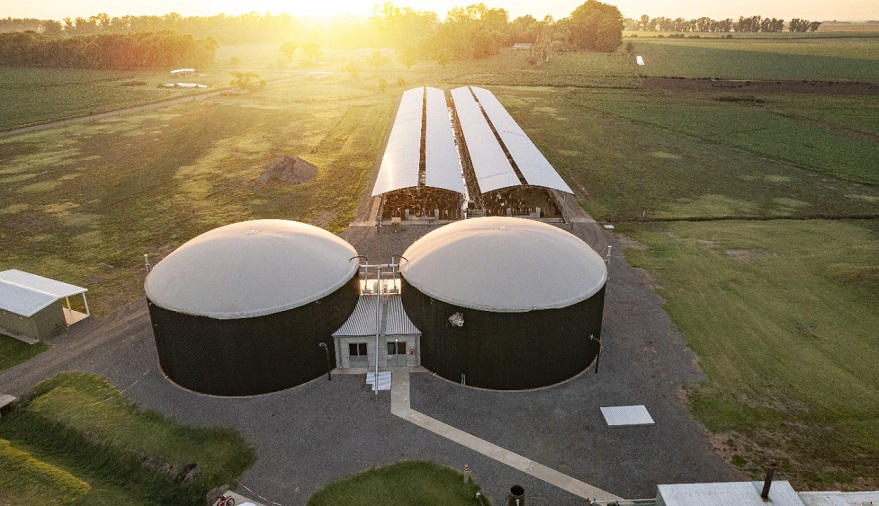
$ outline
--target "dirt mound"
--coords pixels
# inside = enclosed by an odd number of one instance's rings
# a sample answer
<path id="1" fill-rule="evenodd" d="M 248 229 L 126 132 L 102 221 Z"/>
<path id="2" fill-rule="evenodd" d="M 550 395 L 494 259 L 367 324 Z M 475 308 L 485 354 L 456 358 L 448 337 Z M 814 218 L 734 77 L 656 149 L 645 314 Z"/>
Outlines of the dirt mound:
<path id="1" fill-rule="evenodd" d="M 265 165 L 264 170 L 257 180 L 260 184 L 275 180 L 293 184 L 297 184 L 309 181 L 318 175 L 318 168 L 314 165 L 297 157 L 284 156 L 280 159 Z"/>

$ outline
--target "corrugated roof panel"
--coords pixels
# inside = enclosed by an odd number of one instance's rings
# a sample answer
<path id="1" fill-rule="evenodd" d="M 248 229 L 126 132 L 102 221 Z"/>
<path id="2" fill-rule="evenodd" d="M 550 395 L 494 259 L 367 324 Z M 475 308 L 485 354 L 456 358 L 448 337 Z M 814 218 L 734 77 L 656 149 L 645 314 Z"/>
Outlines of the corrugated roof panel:
<path id="1" fill-rule="evenodd" d="M 480 191 L 485 193 L 502 188 L 517 186 L 521 184 L 513 168 L 502 149 L 478 105 L 467 87 L 455 88 L 451 92 L 461 127 L 467 146 Z"/>
<path id="2" fill-rule="evenodd" d="M 378 298 L 374 296 L 361 296 L 351 316 L 337 331 L 331 334 L 335 337 L 358 336 L 374 336 L 377 330 L 376 325 L 377 310 L 376 306 Z M 421 334 L 420 331 L 408 317 L 403 309 L 401 297 L 397 295 L 384 295 L 382 306 L 378 311 L 383 323 L 383 329 L 380 329 L 381 335 L 402 335 Z"/>
<path id="3" fill-rule="evenodd" d="M 411 335 L 415 334 L 420 335 L 420 331 L 410 319 L 403 308 L 401 295 L 387 296 L 387 312 L 385 320 L 385 335 Z"/>
<path id="4" fill-rule="evenodd" d="M 0 281 L 0 309 L 26 317 L 32 316 L 57 300 L 59 298 L 39 291 L 35 291 L 15 284 L 4 281 Z"/>
<path id="5" fill-rule="evenodd" d="M 377 297 L 373 296 L 361 296 L 359 299 L 353 312 L 346 322 L 336 331 L 331 336 L 364 336 L 375 335 L 376 331 L 376 320 L 377 322 L 376 305 Z"/>
<path id="6" fill-rule="evenodd" d="M 568 193 L 574 193 L 499 101 L 491 92 L 483 88 L 473 87 L 473 92 L 525 179 L 529 185 L 556 189 Z"/>
<path id="7" fill-rule="evenodd" d="M 0 280 L 15 284 L 23 287 L 42 292 L 51 296 L 58 298 L 63 298 L 81 294 L 87 292 L 87 289 L 73 285 L 37 275 L 14 269 L 4 271 L 0 272 Z"/>
<path id="8" fill-rule="evenodd" d="M 425 186 L 441 188 L 461 193 L 465 191 L 460 161 L 455 143 L 454 133 L 452 128 L 444 92 L 436 88 L 427 88 L 426 109 L 425 156 Z"/>
<path id="9" fill-rule="evenodd" d="M 423 111 L 423 102 L 424 92 L 423 88 L 416 88 L 404 92 L 390 133 L 372 195 L 375 196 L 399 189 L 418 186 L 418 182 L 421 157 L 421 131 Z"/>

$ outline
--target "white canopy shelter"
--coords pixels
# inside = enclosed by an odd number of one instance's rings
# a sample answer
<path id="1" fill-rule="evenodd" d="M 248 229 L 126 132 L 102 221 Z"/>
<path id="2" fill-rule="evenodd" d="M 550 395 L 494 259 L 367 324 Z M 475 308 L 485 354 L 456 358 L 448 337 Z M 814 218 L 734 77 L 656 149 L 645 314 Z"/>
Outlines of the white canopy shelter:
<path id="1" fill-rule="evenodd" d="M 86 311 L 86 315 L 90 315 L 86 295 L 87 289 L 48 278 L 14 269 L 0 272 L 0 309 L 8 311 L 26 317 L 30 317 L 60 299 L 65 299 L 67 304 L 67 310 L 71 311 L 69 298 L 78 295 L 82 295 Z"/>

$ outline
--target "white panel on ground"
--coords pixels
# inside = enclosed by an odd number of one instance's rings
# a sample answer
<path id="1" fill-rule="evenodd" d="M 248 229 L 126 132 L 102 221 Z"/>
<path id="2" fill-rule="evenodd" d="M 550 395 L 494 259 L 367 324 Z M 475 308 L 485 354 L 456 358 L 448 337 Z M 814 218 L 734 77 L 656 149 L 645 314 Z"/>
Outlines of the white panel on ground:
<path id="1" fill-rule="evenodd" d="M 644 405 L 639 405 L 635 406 L 600 407 L 601 411 L 609 427 L 636 426 L 645 426 L 654 425 L 654 421 Z"/>
<path id="2" fill-rule="evenodd" d="M 422 87 L 404 91 L 383 156 L 372 195 L 375 196 L 399 189 L 418 186 L 419 170 L 421 155 L 421 138 L 424 91 Z"/>
<path id="3" fill-rule="evenodd" d="M 484 193 L 503 188 L 522 185 L 478 105 L 467 87 L 461 87 L 451 91 L 455 107 L 476 177 L 480 191 Z"/>
<path id="4" fill-rule="evenodd" d="M 464 194 L 465 190 L 462 175 L 462 171 L 444 92 L 436 88 L 427 88 L 426 107 L 425 158 L 425 185 L 429 187 L 441 188 Z"/>
<path id="5" fill-rule="evenodd" d="M 482 88 L 472 87 L 473 92 L 526 181 L 529 185 L 555 189 L 566 193 L 573 194 L 573 192 L 549 162 L 498 100 L 490 91 Z"/>
<path id="6" fill-rule="evenodd" d="M 380 371 L 378 374 L 378 379 L 377 384 L 378 390 L 391 390 L 391 385 L 392 377 L 390 371 Z M 372 390 L 376 390 L 375 372 L 368 372 L 366 376 L 366 383 L 373 386 Z"/>

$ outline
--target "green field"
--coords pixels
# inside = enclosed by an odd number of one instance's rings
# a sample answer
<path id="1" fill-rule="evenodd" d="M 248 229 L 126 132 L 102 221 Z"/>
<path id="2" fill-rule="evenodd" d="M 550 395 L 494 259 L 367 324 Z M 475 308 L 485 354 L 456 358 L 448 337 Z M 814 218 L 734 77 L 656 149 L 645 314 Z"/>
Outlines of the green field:
<path id="1" fill-rule="evenodd" d="M 783 36 L 776 37 L 717 39 L 713 38 L 683 39 L 635 38 L 630 40 L 635 46 L 634 53 L 644 57 L 645 66 L 640 69 L 644 76 L 766 80 L 803 80 L 879 82 L 879 37 L 842 36 L 838 37 L 814 36 L 792 38 Z"/>
<path id="2" fill-rule="evenodd" d="M 100 316 L 142 295 L 143 254 L 161 257 L 192 237 L 220 225 L 255 218 L 283 218 L 308 221 L 338 231 L 351 220 L 381 146 L 396 97 L 390 93 L 380 94 L 342 83 L 305 78 L 265 88 L 266 95 L 220 97 L 207 103 L 198 102 L 0 140 L 0 212 L 11 224 L 0 235 L 5 254 L 0 258 L 0 269 L 17 268 L 88 287 L 93 312 Z M 255 182 L 266 164 L 285 155 L 299 156 L 317 165 L 321 170 L 316 180 L 298 185 Z M 308 97 L 297 102 L 281 101 L 280 97 Z"/>
<path id="3" fill-rule="evenodd" d="M 786 217 L 827 217 L 876 216 L 879 203 L 879 188 L 873 183 L 879 181 L 879 152 L 876 141 L 846 130 L 845 121 L 825 116 L 826 125 L 775 113 L 775 107 L 816 115 L 828 107 L 821 100 L 792 96 L 768 96 L 759 108 L 748 103 L 717 101 L 714 96 L 694 93 L 669 96 L 658 92 L 613 90 L 496 87 L 495 92 L 526 132 L 538 132 L 535 142 L 560 173 L 570 182 L 583 206 L 598 220 L 615 221 L 649 218 Z M 863 97 L 832 97 L 832 104 L 866 116 L 879 111 Z"/>
<path id="4" fill-rule="evenodd" d="M 879 465 L 879 370 L 874 362 L 879 353 L 879 235 L 879 220 L 865 223 L 840 221 L 696 222 L 621 226 L 620 230 L 642 245 L 626 250 L 628 260 L 651 273 L 668 309 L 711 381 L 690 395 L 694 413 L 716 435 L 730 458 L 751 476 L 758 476 L 768 460 L 780 460 L 797 487 L 817 490 L 874 487 Z"/>
<path id="5" fill-rule="evenodd" d="M 64 373 L 41 383 L 0 425 L 0 482 L 4 483 L 3 504 L 149 505 L 154 504 L 200 504 L 208 491 L 223 484 L 230 484 L 255 461 L 254 453 L 237 433 L 228 429 L 187 427 L 178 425 L 158 413 L 140 410 L 104 379 L 81 373 Z"/>
<path id="6" fill-rule="evenodd" d="M 414 461 L 405 461 L 389 466 L 370 470 L 352 477 L 333 482 L 316 492 L 307 502 L 307 506 L 367 506 L 377 504 L 384 506 L 419 506 L 423 505 L 478 506 L 482 504 L 475 495 L 481 488 L 472 481 L 465 481 L 464 475 L 453 469 L 432 462 Z M 491 505 L 486 497 L 484 504 Z"/>

